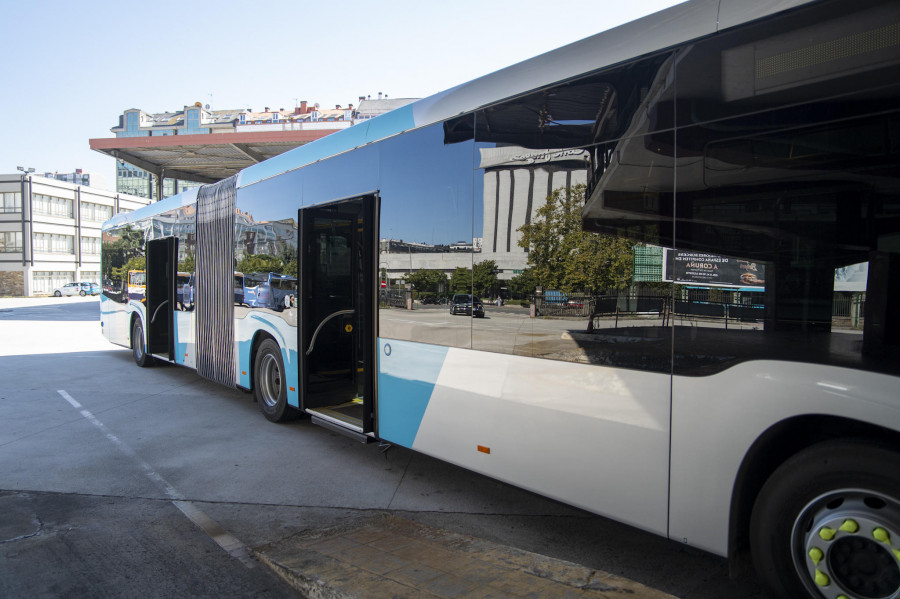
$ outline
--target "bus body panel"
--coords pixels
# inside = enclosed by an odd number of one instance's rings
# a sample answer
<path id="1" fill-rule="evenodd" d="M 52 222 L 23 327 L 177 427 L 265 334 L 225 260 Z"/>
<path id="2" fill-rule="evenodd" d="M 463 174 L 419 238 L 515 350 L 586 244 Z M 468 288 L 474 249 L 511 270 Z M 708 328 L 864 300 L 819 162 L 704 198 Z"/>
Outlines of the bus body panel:
<path id="1" fill-rule="evenodd" d="M 175 363 L 191 368 L 196 368 L 195 329 L 195 317 L 193 311 L 174 311 L 175 322 L 174 333 Z"/>
<path id="2" fill-rule="evenodd" d="M 263 333 L 273 338 L 282 349 L 282 358 L 285 369 L 288 402 L 291 406 L 299 407 L 299 394 L 296 315 L 296 310 L 285 310 L 276 314 L 268 313 L 264 310 L 251 310 L 235 306 L 235 331 L 236 381 L 238 386 L 248 389 L 252 388 L 251 374 L 253 369 L 252 358 L 253 342 L 258 334 Z"/>
<path id="3" fill-rule="evenodd" d="M 492 477 L 665 536 L 668 477 L 669 376 L 526 357 L 381 339 L 379 345 L 379 435 L 383 438 Z"/>
<path id="4" fill-rule="evenodd" d="M 808 364 L 760 360 L 742 363 L 715 375 L 703 377 L 673 377 L 670 537 L 721 555 L 727 554 L 731 498 L 738 471 L 751 446 L 771 427 L 792 417 L 810 415 L 826 415 L 864 422 L 900 432 L 900 378 L 845 368 Z"/>
<path id="5" fill-rule="evenodd" d="M 126 304 L 117 303 L 102 295 L 101 296 L 101 316 L 103 333 L 111 343 L 127 347 L 131 347 L 131 329 L 132 315 L 136 313 L 144 324 L 146 319 L 144 305 L 138 301 L 130 301 Z"/>

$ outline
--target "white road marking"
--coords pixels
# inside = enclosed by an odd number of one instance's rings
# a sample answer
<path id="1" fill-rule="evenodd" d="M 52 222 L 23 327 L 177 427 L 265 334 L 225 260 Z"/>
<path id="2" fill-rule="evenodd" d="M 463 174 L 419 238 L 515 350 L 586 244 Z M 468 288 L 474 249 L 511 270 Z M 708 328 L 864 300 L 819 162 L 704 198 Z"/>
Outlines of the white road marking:
<path id="1" fill-rule="evenodd" d="M 105 427 L 101 421 L 64 390 L 58 390 L 59 394 L 76 409 L 80 410 L 80 414 L 103 433 L 109 441 L 123 453 L 133 460 L 150 480 L 159 486 L 175 507 L 181 512 L 224 550 L 242 563 L 248 568 L 255 568 L 256 563 L 250 556 L 245 545 L 223 528 L 193 503 L 185 499 L 183 495 L 171 485 L 133 450 Z"/>

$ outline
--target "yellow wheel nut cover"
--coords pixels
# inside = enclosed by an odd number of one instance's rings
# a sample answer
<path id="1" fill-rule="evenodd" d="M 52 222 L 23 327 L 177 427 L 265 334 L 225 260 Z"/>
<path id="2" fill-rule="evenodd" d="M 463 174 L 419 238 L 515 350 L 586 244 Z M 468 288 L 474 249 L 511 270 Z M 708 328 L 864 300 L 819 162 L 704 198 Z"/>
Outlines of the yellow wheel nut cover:
<path id="1" fill-rule="evenodd" d="M 885 529 L 881 528 L 875 528 L 873 531 L 873 537 L 878 541 L 888 543 L 890 542 L 890 538 L 889 534 Z"/>
<path id="2" fill-rule="evenodd" d="M 814 547 L 808 552 L 810 557 L 814 563 L 814 565 L 818 565 L 819 562 L 823 559 L 824 555 L 821 549 Z"/>
<path id="3" fill-rule="evenodd" d="M 817 585 L 824 587 L 830 585 L 830 580 L 828 576 L 822 572 L 816 569 L 815 577 L 815 581 Z"/>
<path id="4" fill-rule="evenodd" d="M 859 526 L 853 519 L 848 519 L 840 526 L 840 530 L 851 533 L 855 533 L 859 530 Z"/>
<path id="5" fill-rule="evenodd" d="M 824 540 L 829 541 L 834 537 L 837 531 L 835 529 L 827 527 L 823 527 L 818 533 L 820 537 Z"/>

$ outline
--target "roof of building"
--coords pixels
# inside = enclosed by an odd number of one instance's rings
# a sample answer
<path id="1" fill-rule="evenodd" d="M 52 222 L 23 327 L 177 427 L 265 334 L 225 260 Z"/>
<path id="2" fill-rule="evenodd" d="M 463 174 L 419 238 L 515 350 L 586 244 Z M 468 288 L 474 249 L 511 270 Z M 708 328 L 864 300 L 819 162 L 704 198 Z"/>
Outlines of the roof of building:
<path id="1" fill-rule="evenodd" d="M 410 103 L 416 99 L 366 99 L 363 109 L 352 104 L 325 108 L 305 101 L 291 110 L 265 108 L 261 111 L 246 109 L 209 110 L 197 104 L 185 106 L 185 110 L 175 112 L 147 113 L 135 108 L 124 111 L 119 124 L 110 130 L 117 133 L 125 131 L 125 113 L 139 112 L 139 131 L 152 133 L 138 137 L 99 138 L 90 140 L 90 148 L 159 176 L 206 183 L 212 183 L 233 175 L 243 169 L 347 127 L 355 117 L 365 119 L 387 112 L 400 105 Z M 186 109 L 200 107 L 204 114 L 199 127 L 214 129 L 214 138 L 207 134 L 183 134 Z M 181 127 L 178 135 L 152 134 L 157 131 L 164 132 Z M 307 130 L 299 128 L 314 121 L 315 125 Z M 282 130 L 277 125 L 286 125 Z"/>

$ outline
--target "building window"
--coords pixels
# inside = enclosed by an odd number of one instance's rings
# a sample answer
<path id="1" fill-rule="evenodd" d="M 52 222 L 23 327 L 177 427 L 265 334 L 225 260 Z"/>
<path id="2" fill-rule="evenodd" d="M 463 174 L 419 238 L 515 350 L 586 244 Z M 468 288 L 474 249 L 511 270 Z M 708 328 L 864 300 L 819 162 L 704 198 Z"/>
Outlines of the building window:
<path id="1" fill-rule="evenodd" d="M 82 271 L 79 277 L 80 281 L 100 284 L 100 271 Z"/>
<path id="2" fill-rule="evenodd" d="M 18 231 L 13 231 L 11 232 L 4 232 L 0 233 L 0 253 L 20 253 L 23 251 L 22 244 L 22 234 Z"/>
<path id="3" fill-rule="evenodd" d="M 112 207 L 98 204 L 83 202 L 81 205 L 81 217 L 83 221 L 102 222 L 112 217 Z"/>
<path id="4" fill-rule="evenodd" d="M 50 294 L 57 288 L 61 287 L 70 282 L 74 282 L 74 273 L 66 271 L 33 271 L 33 293 Z"/>
<path id="5" fill-rule="evenodd" d="M 0 195 L 0 213 L 21 212 L 22 208 L 21 195 L 19 192 L 2 192 Z"/>
<path id="6" fill-rule="evenodd" d="M 34 213 L 38 214 L 68 218 L 73 218 L 73 200 L 40 194 L 33 194 L 33 205 Z"/>
<path id="7" fill-rule="evenodd" d="M 81 251 L 83 255 L 100 255 L 100 239 L 91 237 L 81 237 Z"/>
<path id="8" fill-rule="evenodd" d="M 70 235 L 65 235 L 42 233 L 34 233 L 34 249 L 35 253 L 72 254 L 74 254 L 74 237 Z"/>

